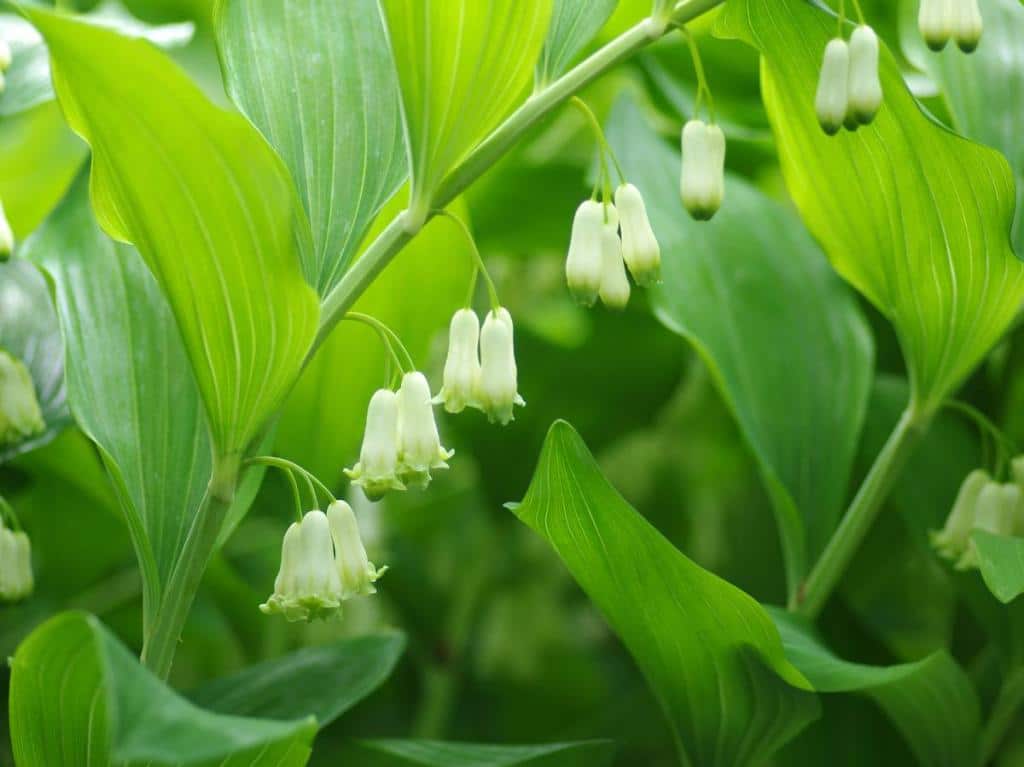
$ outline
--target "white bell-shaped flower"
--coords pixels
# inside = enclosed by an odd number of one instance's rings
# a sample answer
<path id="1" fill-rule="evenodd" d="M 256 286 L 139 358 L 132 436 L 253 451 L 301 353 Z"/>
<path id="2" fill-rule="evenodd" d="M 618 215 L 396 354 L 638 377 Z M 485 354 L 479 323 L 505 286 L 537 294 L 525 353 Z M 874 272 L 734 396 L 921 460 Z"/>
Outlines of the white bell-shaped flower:
<path id="1" fill-rule="evenodd" d="M 883 102 L 883 93 L 879 75 L 879 41 L 871 26 L 860 25 L 852 33 L 849 45 L 848 109 L 851 116 L 864 125 L 872 122 Z"/>
<path id="2" fill-rule="evenodd" d="M 14 248 L 15 242 L 13 231 L 5 214 L 2 202 L 0 202 L 0 261 L 5 260 L 12 254 Z M 1 80 L 3 75 L 0 75 Z M 0 88 L 1 93 L 3 88 Z"/>
<path id="3" fill-rule="evenodd" d="M 999 535 L 1008 536 L 1013 534 L 1015 529 L 1015 518 L 1022 501 L 1022 490 L 1015 484 L 1000 484 L 990 480 L 982 489 L 977 499 L 973 530 L 982 530 Z M 956 569 L 963 570 L 979 567 L 977 550 L 973 540 L 968 539 L 967 547 L 956 564 Z"/>
<path id="4" fill-rule="evenodd" d="M 334 547 L 336 564 L 341 586 L 341 596 L 343 600 L 358 596 L 376 594 L 375 582 L 387 571 L 386 567 L 378 569 L 370 562 L 363 544 L 354 512 L 350 505 L 342 500 L 337 500 L 328 507 L 327 516 Z"/>
<path id="5" fill-rule="evenodd" d="M 414 371 L 404 375 L 398 395 L 399 415 L 399 477 L 406 486 L 426 487 L 431 478 L 430 469 L 448 468 L 447 460 L 453 455 L 453 451 L 446 450 L 441 444 L 434 415 L 429 383 L 422 373 Z"/>
<path id="6" fill-rule="evenodd" d="M 965 479 L 961 485 L 951 511 L 942 530 L 933 532 L 931 536 L 931 542 L 941 556 L 951 559 L 958 559 L 967 548 L 971 531 L 974 527 L 979 496 L 984 488 L 992 481 L 984 470 L 973 470 Z"/>
<path id="7" fill-rule="evenodd" d="M 0 446 L 17 443 L 44 430 L 45 425 L 31 376 L 24 364 L 5 352 L 0 351 Z"/>
<path id="8" fill-rule="evenodd" d="M 979 6 L 978 0 L 958 0 L 955 11 L 954 32 L 958 47 L 966 53 L 971 53 L 978 47 L 983 33 L 983 20 Z"/>
<path id="9" fill-rule="evenodd" d="M 602 204 L 593 200 L 587 200 L 580 205 L 575 213 L 566 265 L 566 276 L 569 289 L 576 300 L 586 306 L 594 305 L 600 290 L 603 271 L 602 263 L 601 234 L 604 221 L 604 212 Z"/>
<path id="10" fill-rule="evenodd" d="M 22 531 L 15 532 L 4 527 L 0 520 L 0 600 L 17 601 L 30 596 L 35 586 L 31 564 L 31 545 L 28 536 Z"/>
<path id="11" fill-rule="evenodd" d="M 513 405 L 525 406 L 525 402 L 518 392 L 517 369 L 514 351 L 514 330 L 511 316 L 505 308 L 500 307 L 496 310 L 489 312 L 484 322 L 480 338 L 481 372 L 477 400 L 491 422 L 498 422 L 504 425 L 514 420 Z"/>
<path id="12" fill-rule="evenodd" d="M 935 51 L 939 51 L 943 49 L 952 35 L 956 26 L 957 14 L 955 4 L 963 0 L 920 0 L 918 19 L 919 31 L 929 48 Z"/>
<path id="13" fill-rule="evenodd" d="M 659 245 L 650 223 L 643 198 L 639 190 L 633 185 L 628 183 L 619 186 L 615 193 L 615 205 L 620 219 L 622 254 L 626 265 L 638 285 L 645 286 L 658 282 L 660 278 L 661 254 Z"/>
<path id="14" fill-rule="evenodd" d="M 355 485 L 361 486 L 369 499 L 378 501 L 390 490 L 405 490 L 405 484 L 398 478 L 400 443 L 399 412 L 398 395 L 387 389 L 379 389 L 372 397 L 368 406 L 366 427 L 359 462 L 350 469 L 345 469 L 345 473 Z"/>
<path id="15" fill-rule="evenodd" d="M 13 52 L 9 43 L 4 38 L 0 37 L 0 73 L 1 73 L 9 69 L 12 63 L 13 57 Z"/>
<path id="16" fill-rule="evenodd" d="M 699 120 L 691 120 L 685 124 L 682 135 L 682 168 L 680 192 L 684 206 L 696 220 L 710 220 L 719 209 L 724 197 L 724 165 L 726 149 L 725 136 L 717 124 L 707 124 Z"/>
<path id="17" fill-rule="evenodd" d="M 622 310 L 627 306 L 630 295 L 630 287 L 623 258 L 622 247 L 618 232 L 619 216 L 615 207 L 609 203 L 606 207 L 606 220 L 602 228 L 601 243 L 602 265 L 602 279 L 599 294 L 602 301 L 609 309 Z"/>
<path id="18" fill-rule="evenodd" d="M 276 580 L 274 594 L 259 608 L 266 614 L 280 613 L 290 621 L 308 621 L 320 618 L 326 618 L 339 614 L 342 597 L 341 581 L 335 559 L 330 527 L 327 517 L 322 511 L 314 510 L 304 515 L 301 523 L 293 523 L 286 532 L 282 546 L 281 566 Z"/>
<path id="19" fill-rule="evenodd" d="M 835 135 L 847 120 L 849 105 L 850 51 L 846 41 L 836 37 L 827 44 L 820 73 L 815 102 L 816 114 L 822 130 L 829 135 Z"/>
<path id="20" fill-rule="evenodd" d="M 469 309 L 461 309 L 454 313 L 450 326 L 448 352 L 444 368 L 442 388 L 434 400 L 435 404 L 443 404 L 446 411 L 450 413 L 459 413 L 468 406 L 474 406 L 480 375 L 479 345 L 480 323 L 476 313 Z"/>

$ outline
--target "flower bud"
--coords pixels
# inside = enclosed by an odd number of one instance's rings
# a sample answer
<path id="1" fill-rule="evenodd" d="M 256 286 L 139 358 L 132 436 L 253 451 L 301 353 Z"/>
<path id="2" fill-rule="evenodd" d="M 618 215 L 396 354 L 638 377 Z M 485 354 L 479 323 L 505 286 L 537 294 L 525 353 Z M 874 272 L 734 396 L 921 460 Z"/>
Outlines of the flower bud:
<path id="1" fill-rule="evenodd" d="M 1012 535 L 1015 527 L 1014 518 L 1022 499 L 1021 489 L 1016 484 L 1000 484 L 990 480 L 982 489 L 977 501 L 973 530 L 981 530 L 1004 536 Z M 966 549 L 956 564 L 956 569 L 963 570 L 979 567 L 979 562 L 976 547 L 973 540 L 969 540 Z"/>
<path id="2" fill-rule="evenodd" d="M 624 309 L 628 303 L 630 292 L 630 287 L 623 259 L 622 246 L 618 232 L 619 217 L 615 205 L 605 205 L 607 219 L 602 227 L 601 241 L 602 279 L 600 290 L 600 298 L 607 308 L 618 310 Z"/>
<path id="3" fill-rule="evenodd" d="M 958 47 L 965 53 L 970 53 L 975 50 L 980 42 L 983 32 L 983 20 L 977 0 L 959 0 L 955 12 L 954 30 Z"/>
<path id="4" fill-rule="evenodd" d="M 44 430 L 45 425 L 30 374 L 23 363 L 0 350 L 0 446 L 18 443 Z"/>
<path id="5" fill-rule="evenodd" d="M 8 259 L 13 251 L 15 242 L 13 232 L 9 222 L 6 218 L 2 203 L 0 201 L 0 261 L 4 261 Z M 4 76 L 0 75 L 0 82 L 1 84 Z M 3 90 L 2 85 L 0 87 L 0 94 Z"/>
<path id="6" fill-rule="evenodd" d="M 386 572 L 387 568 L 377 569 L 368 559 L 360 534 L 354 513 L 350 505 L 344 501 L 339 500 L 332 503 L 328 508 L 327 515 L 335 552 L 336 564 L 341 586 L 341 596 L 343 600 L 358 596 L 376 594 L 374 583 Z"/>
<path id="7" fill-rule="evenodd" d="M 879 74 L 879 44 L 877 36 L 870 26 L 862 25 L 856 28 L 850 37 L 849 52 L 848 108 L 851 115 L 860 123 L 865 125 L 872 122 L 882 104 L 883 94 Z"/>
<path id="8" fill-rule="evenodd" d="M 368 409 L 366 426 L 359 462 L 350 469 L 345 469 L 345 474 L 357 485 L 361 486 L 369 499 L 378 501 L 390 490 L 406 490 L 405 486 L 398 477 L 399 459 L 399 407 L 396 393 L 386 389 L 379 389 L 371 398 Z"/>
<path id="9" fill-rule="evenodd" d="M 646 286 L 660 281 L 660 271 L 661 257 L 659 244 L 651 226 L 643 199 L 638 189 L 633 184 L 623 184 L 615 191 L 615 205 L 620 218 L 622 253 L 626 265 L 638 285 Z"/>
<path id="10" fill-rule="evenodd" d="M 475 405 L 475 396 L 480 374 L 479 345 L 480 324 L 477 315 L 471 309 L 461 309 L 454 314 L 450 324 L 448 353 L 444 369 L 442 389 L 434 399 L 434 404 L 443 404 L 448 413 L 459 413 L 467 407 Z"/>
<path id="11" fill-rule="evenodd" d="M 974 526 L 978 499 L 983 489 L 990 481 L 988 474 L 981 470 L 975 470 L 969 473 L 961 485 L 951 511 L 942 530 L 931 533 L 931 542 L 941 556 L 951 559 L 958 559 L 968 546 L 970 533 Z"/>
<path id="12" fill-rule="evenodd" d="M 307 512 L 300 523 L 293 523 L 286 532 L 282 546 L 281 567 L 275 583 L 275 592 L 259 609 L 266 614 L 281 613 L 288 621 L 308 621 L 330 617 L 339 613 L 342 596 L 341 580 L 335 561 L 330 528 L 327 517 L 321 510 Z"/>
<path id="13" fill-rule="evenodd" d="M 0 37 L 0 74 L 10 68 L 13 58 L 13 54 L 10 44 L 4 39 Z"/>
<path id="14" fill-rule="evenodd" d="M 719 210 L 724 197 L 724 164 L 726 147 L 724 134 L 716 124 L 709 125 L 699 120 L 690 120 L 684 127 L 682 138 L 682 160 L 681 195 L 684 206 L 696 220 L 709 220 Z"/>
<path id="15" fill-rule="evenodd" d="M 405 485 L 425 488 L 431 479 L 430 469 L 448 468 L 446 461 L 454 454 L 441 445 L 434 414 L 429 384 L 423 373 L 414 371 L 404 375 L 398 395 L 399 415 L 399 476 Z"/>
<path id="16" fill-rule="evenodd" d="M 566 278 L 570 290 L 577 301 L 586 306 L 592 306 L 599 293 L 603 273 L 602 264 L 601 235 L 604 218 L 603 205 L 593 200 L 587 200 L 578 207 L 574 218 L 570 244 L 566 264 Z"/>
<path id="17" fill-rule="evenodd" d="M 480 342 L 481 360 L 481 374 L 477 397 L 481 408 L 492 422 L 500 422 L 503 426 L 514 420 L 513 405 L 525 406 L 525 402 L 517 390 L 517 369 L 514 352 L 514 331 L 511 316 L 505 308 L 488 313 L 483 325 Z"/>
<path id="18" fill-rule="evenodd" d="M 918 19 L 918 25 L 920 33 L 928 46 L 934 51 L 940 51 L 945 47 L 954 30 L 956 19 L 956 12 L 953 4 L 959 0 L 920 0 Z"/>
<path id="19" fill-rule="evenodd" d="M 28 536 L 22 531 L 15 532 L 4 527 L 0 520 L 0 599 L 8 601 L 18 601 L 31 595 L 34 587 L 34 582 L 31 564 L 31 545 Z"/>
<path id="20" fill-rule="evenodd" d="M 837 133 L 847 119 L 850 70 L 850 58 L 849 47 L 845 41 L 840 38 L 834 38 L 827 44 L 820 73 L 815 102 L 815 107 L 818 120 L 823 131 L 830 136 Z"/>

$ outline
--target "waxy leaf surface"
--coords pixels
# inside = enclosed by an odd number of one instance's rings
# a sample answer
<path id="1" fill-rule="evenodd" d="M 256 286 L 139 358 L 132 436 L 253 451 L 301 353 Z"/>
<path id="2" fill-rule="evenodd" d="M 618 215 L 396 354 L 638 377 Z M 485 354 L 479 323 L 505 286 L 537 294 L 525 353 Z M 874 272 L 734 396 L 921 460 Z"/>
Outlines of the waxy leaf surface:
<path id="1" fill-rule="evenodd" d="M 541 88 L 564 73 L 568 69 L 574 58 L 594 37 L 615 10 L 618 0 L 554 0 L 550 26 L 536 71 L 537 88 Z"/>
<path id="2" fill-rule="evenodd" d="M 442 742 L 423 740 L 372 740 L 353 743 L 349 755 L 362 767 L 608 767 L 614 755 L 614 745 L 608 742 L 597 741 L 540 745 L 513 746 Z"/>
<path id="3" fill-rule="evenodd" d="M 972 538 L 977 550 L 981 574 L 990 591 L 1003 603 L 1011 602 L 1024 592 L 1024 539 L 1017 537 L 1003 536 L 980 530 L 972 532 Z"/>

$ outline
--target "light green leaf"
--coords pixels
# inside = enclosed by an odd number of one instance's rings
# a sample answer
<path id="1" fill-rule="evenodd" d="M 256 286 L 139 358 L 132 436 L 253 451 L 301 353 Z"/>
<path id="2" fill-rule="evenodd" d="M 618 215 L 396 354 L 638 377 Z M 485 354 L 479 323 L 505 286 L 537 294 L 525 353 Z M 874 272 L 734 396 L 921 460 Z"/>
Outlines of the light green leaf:
<path id="1" fill-rule="evenodd" d="M 590 42 L 615 10 L 618 0 L 554 0 L 550 26 L 536 71 L 536 82 L 539 90 L 564 73 L 582 48 Z"/>
<path id="2" fill-rule="evenodd" d="M 552 12 L 551 0 L 381 0 L 399 80 L 412 181 L 410 204 L 414 219 L 421 220 L 427 214 L 434 191 L 447 173 L 498 125 L 526 92 L 544 42 Z"/>
<path id="3" fill-rule="evenodd" d="M 965 672 L 947 652 L 939 651 L 918 662 L 885 667 L 847 662 L 834 655 L 813 633 L 813 629 L 796 617 L 781 610 L 772 609 L 771 614 L 781 634 L 787 657 L 807 678 L 818 692 L 831 693 L 858 692 L 875 700 L 905 737 L 922 767 L 962 767 L 976 762 L 981 710 L 977 697 Z"/>
<path id="4" fill-rule="evenodd" d="M 361 767 L 608 767 L 614 754 L 614 745 L 606 741 L 596 741 L 530 746 L 507 746 L 442 742 L 421 740 L 375 740 L 354 742 L 346 755 Z"/>
<path id="5" fill-rule="evenodd" d="M 16 444 L 0 448 L 0 463 L 46 444 L 59 434 L 70 422 L 64 378 L 64 361 L 58 320 L 49 296 L 44 278 L 31 264 L 20 258 L 0 264 L 0 348 L 22 362 L 29 371 L 45 424 L 44 431 Z"/>
<path id="6" fill-rule="evenodd" d="M 165 293 L 180 330 L 205 404 L 215 451 L 229 460 L 242 452 L 277 409 L 295 379 L 315 333 L 318 313 L 316 293 L 303 281 L 297 243 L 304 231 L 295 193 L 279 158 L 244 117 L 215 108 L 181 70 L 150 44 L 40 9 L 27 11 L 50 45 L 56 90 L 70 125 L 88 141 L 93 150 L 92 197 L 100 224 L 117 239 L 134 242 Z"/>
<path id="7" fill-rule="evenodd" d="M 978 553 L 981 573 L 988 588 L 1004 604 L 1011 602 L 1024 592 L 1024 538 L 997 535 L 981 530 L 976 530 L 971 534 Z"/>
<path id="8" fill-rule="evenodd" d="M 307 277 L 323 296 L 338 282 L 383 204 L 394 195 L 408 173 L 399 110 L 398 87 L 377 0 L 227 0 L 218 6 L 216 26 L 224 73 L 230 95 L 279 152 L 293 176 L 311 226 L 314 245 L 304 265 Z"/>
<path id="9" fill-rule="evenodd" d="M 236 674 L 207 683 L 188 696 L 201 708 L 221 713 L 278 720 L 290 720 L 313 716 L 320 727 L 325 727 L 374 691 L 390 676 L 405 647 L 404 637 L 400 633 L 343 640 L 319 647 L 306 648 L 247 668 Z"/>
<path id="10" fill-rule="evenodd" d="M 1010 323 L 1024 297 L 1024 264 L 1014 258 L 1009 239 L 1015 196 L 1010 168 L 1002 155 L 949 133 L 924 113 L 907 89 L 892 55 L 883 47 L 880 72 L 886 101 L 873 125 L 830 138 L 818 127 L 813 104 L 823 49 L 835 32 L 835 19 L 821 7 L 801 0 L 732 0 L 718 17 L 717 32 L 752 43 L 762 54 L 762 88 L 789 190 L 807 225 L 822 244 L 839 273 L 867 297 L 894 324 L 907 364 L 915 409 L 924 416 L 931 414 L 981 359 Z"/>
<path id="11" fill-rule="evenodd" d="M 741 767 L 766 758 L 818 715 L 818 704 L 803 676 L 786 660 L 778 633 L 766 612 L 750 596 L 694 564 L 628 505 L 608 482 L 578 434 L 566 422 L 557 422 L 548 434 L 531 487 L 514 513 L 550 544 L 629 649 L 659 701 L 673 731 L 683 763 L 712 767 Z"/>
<path id="12" fill-rule="evenodd" d="M 836 528 L 843 506 L 871 384 L 874 350 L 872 336 L 851 292 L 841 283 L 797 217 L 735 175 L 727 177 L 727 203 L 711 222 L 695 222 L 683 212 L 678 193 L 680 156 L 653 132 L 636 106 L 623 100 L 615 107 L 607 133 L 629 180 L 641 190 L 663 253 L 663 283 L 651 292 L 654 312 L 666 326 L 688 339 L 706 360 L 759 463 L 777 513 L 791 595 Z"/>
<path id="13" fill-rule="evenodd" d="M 20 767 L 85 767 L 98 764 L 171 766 L 182 765 L 230 765 L 234 767 L 298 767 L 306 763 L 316 726 L 311 718 L 288 723 L 228 716 L 206 712 L 185 700 L 140 665 L 128 650 L 95 618 L 83 613 L 62 613 L 39 627 L 19 648 L 12 662 L 10 728 L 15 758 Z"/>

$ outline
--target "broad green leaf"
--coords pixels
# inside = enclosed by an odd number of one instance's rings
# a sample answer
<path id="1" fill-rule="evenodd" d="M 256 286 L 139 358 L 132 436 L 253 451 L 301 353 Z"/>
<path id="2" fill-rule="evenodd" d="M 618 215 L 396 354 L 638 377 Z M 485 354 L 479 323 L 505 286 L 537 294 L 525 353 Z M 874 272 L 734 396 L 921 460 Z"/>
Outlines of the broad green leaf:
<path id="1" fill-rule="evenodd" d="M 404 650 L 405 640 L 400 633 L 343 640 L 319 647 L 310 647 L 249 667 L 236 674 L 207 683 L 190 694 L 189 698 L 201 708 L 227 714 L 279 720 L 290 720 L 313 716 L 319 727 L 325 727 L 375 690 L 389 677 Z"/>
<path id="2" fill-rule="evenodd" d="M 947 652 L 939 651 L 918 662 L 885 667 L 846 662 L 835 655 L 813 634 L 813 629 L 797 618 L 774 608 L 771 613 L 781 634 L 787 657 L 807 678 L 817 691 L 825 693 L 861 693 L 875 700 L 905 737 L 922 767 L 960 767 L 975 763 L 979 740 L 980 704 L 965 672 Z"/>
<path id="3" fill-rule="evenodd" d="M 139 664 L 129 651 L 95 617 L 72 611 L 58 615 L 37 629 L 19 648 L 11 664 L 10 728 L 15 757 L 20 767 L 85 767 L 100 764 L 171 766 L 184 765 L 217 765 L 275 767 L 298 767 L 306 763 L 316 726 L 312 718 L 288 722 L 241 718 L 207 712 L 186 701 Z"/>
<path id="4" fill-rule="evenodd" d="M 590 42 L 615 10 L 618 0 L 554 0 L 550 25 L 536 70 L 536 88 L 541 89 L 566 71 L 579 51 Z"/>
<path id="5" fill-rule="evenodd" d="M 976 529 L 971 536 L 977 549 L 982 577 L 992 594 L 1003 603 L 1009 603 L 1024 592 L 1024 539 L 1016 537 L 1002 536 Z"/>
<path id="6" fill-rule="evenodd" d="M 717 32 L 749 42 L 762 53 L 762 93 L 775 133 L 787 186 L 808 227 L 823 245 L 835 268 L 893 322 L 906 360 L 915 410 L 923 416 L 931 414 L 989 350 L 1011 321 L 1024 297 L 1024 265 L 1014 257 L 1009 238 L 1015 195 L 1010 167 L 1000 154 L 950 133 L 925 114 L 910 94 L 889 51 L 883 47 L 880 70 L 886 102 L 872 125 L 834 137 L 826 136 L 816 122 L 813 102 L 824 46 L 835 33 L 835 19 L 821 7 L 801 0 L 732 0 L 718 17 Z"/>
<path id="7" fill-rule="evenodd" d="M 396 77 L 377 0 L 227 0 L 218 6 L 216 26 L 224 73 L 230 95 L 281 155 L 294 179 L 311 226 L 314 246 L 305 265 L 306 276 L 323 296 L 339 281 L 381 207 L 398 189 L 407 173 Z"/>
<path id="8" fill-rule="evenodd" d="M 937 55 L 926 47 L 917 26 L 917 1 L 901 0 L 900 37 L 902 47 L 911 61 L 931 76 L 938 86 L 952 118 L 952 127 L 960 134 L 1001 151 L 1009 161 L 1016 179 L 1017 201 L 1012 241 L 1016 254 L 1024 259 L 1024 142 L 1020 141 L 1019 118 L 1024 111 L 1024 63 L 1020 43 L 1024 36 L 1024 5 L 1018 0 L 978 0 L 984 23 L 983 43 L 970 55 L 965 55 L 953 44 Z"/>
<path id="9" fill-rule="evenodd" d="M 552 12 L 552 0 L 380 0 L 399 79 L 412 182 L 410 206 L 419 217 L 426 214 L 434 192 L 443 179 L 509 113 L 528 88 L 544 42 Z"/>
<path id="10" fill-rule="evenodd" d="M 215 108 L 181 70 L 150 44 L 41 9 L 27 12 L 49 43 L 56 91 L 69 122 L 93 147 L 92 198 L 101 225 L 117 239 L 134 243 L 154 274 L 174 313 L 205 405 L 215 452 L 230 459 L 241 453 L 278 408 L 297 375 L 317 327 L 317 294 L 304 282 L 298 255 L 302 213 L 282 162 L 244 117 Z"/>
<path id="11" fill-rule="evenodd" d="M 19 258 L 0 264 L 0 348 L 24 363 L 31 375 L 37 400 L 45 422 L 45 430 L 17 444 L 0 448 L 0 463 L 22 453 L 38 448 L 53 439 L 70 422 L 64 378 L 64 358 L 62 350 L 59 323 L 47 290 L 45 279 L 29 262 Z"/>
<path id="12" fill-rule="evenodd" d="M 662 706 L 677 743 L 683 763 L 712 767 L 740 767 L 766 758 L 817 716 L 819 706 L 805 678 L 785 658 L 779 635 L 767 613 L 748 595 L 691 562 L 632 508 L 607 481 L 581 439 L 567 422 L 556 422 L 549 431 L 531 487 L 515 514 L 550 544 L 629 649 Z"/>
<path id="13" fill-rule="evenodd" d="M 682 209 L 678 193 L 680 153 L 660 140 L 636 107 L 624 101 L 617 104 L 607 131 L 628 179 L 641 190 L 663 253 L 663 283 L 651 292 L 654 312 L 667 327 L 688 339 L 705 359 L 755 454 L 776 509 L 791 594 L 828 541 L 842 512 L 868 396 L 873 370 L 874 341 L 849 289 L 838 279 L 797 217 L 735 175 L 727 178 L 727 203 L 711 222 L 694 222 Z"/>
<path id="14" fill-rule="evenodd" d="M 443 742 L 422 740 L 375 740 L 354 742 L 346 753 L 352 764 L 358 764 L 362 767 L 608 767 L 614 755 L 614 745 L 605 741 L 596 741 L 530 746 L 507 746 Z"/>

